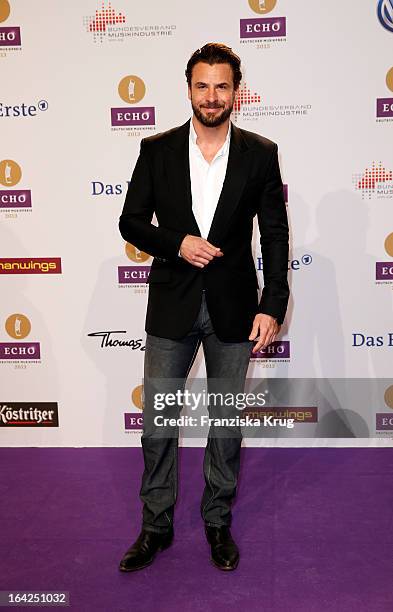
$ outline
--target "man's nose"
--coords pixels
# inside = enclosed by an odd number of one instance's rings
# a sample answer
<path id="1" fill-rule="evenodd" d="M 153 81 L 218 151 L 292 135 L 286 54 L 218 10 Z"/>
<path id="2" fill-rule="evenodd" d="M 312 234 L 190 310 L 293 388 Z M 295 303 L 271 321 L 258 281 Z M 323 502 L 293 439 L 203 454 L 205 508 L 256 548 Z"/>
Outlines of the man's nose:
<path id="1" fill-rule="evenodd" d="M 215 102 L 217 98 L 216 91 L 214 87 L 210 87 L 212 88 L 208 88 L 207 93 L 207 100 L 210 102 Z"/>

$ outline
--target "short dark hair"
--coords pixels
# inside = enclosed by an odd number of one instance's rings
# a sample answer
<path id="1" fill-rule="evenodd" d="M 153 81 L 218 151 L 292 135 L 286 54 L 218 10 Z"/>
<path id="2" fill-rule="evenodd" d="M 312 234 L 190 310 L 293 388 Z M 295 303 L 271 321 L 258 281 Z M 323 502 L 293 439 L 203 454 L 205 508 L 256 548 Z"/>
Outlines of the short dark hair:
<path id="1" fill-rule="evenodd" d="M 224 44 L 218 43 L 208 43 L 194 52 L 188 61 L 185 73 L 188 85 L 191 86 L 191 80 L 193 67 L 199 62 L 203 62 L 210 65 L 217 64 L 227 63 L 231 65 L 233 73 L 233 77 L 234 89 L 237 89 L 242 78 L 242 74 L 240 66 L 241 62 L 240 57 L 234 53 L 232 49 Z"/>

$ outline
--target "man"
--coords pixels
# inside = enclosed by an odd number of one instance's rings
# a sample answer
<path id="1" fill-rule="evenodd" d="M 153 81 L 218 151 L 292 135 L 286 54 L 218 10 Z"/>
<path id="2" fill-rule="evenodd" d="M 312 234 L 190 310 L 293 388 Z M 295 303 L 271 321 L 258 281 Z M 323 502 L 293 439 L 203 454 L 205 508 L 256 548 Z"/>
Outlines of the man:
<path id="1" fill-rule="evenodd" d="M 159 380 L 162 390 L 173 389 L 174 381 L 186 381 L 199 346 L 203 345 L 208 381 L 229 381 L 232 392 L 243 388 L 253 342 L 255 352 L 268 345 L 275 339 L 285 315 L 289 293 L 287 278 L 288 246 L 288 225 L 276 144 L 258 135 L 238 128 L 229 121 L 241 78 L 240 58 L 226 45 L 210 43 L 193 53 L 187 65 L 186 74 L 193 115 L 184 125 L 142 140 L 140 153 L 127 194 L 119 225 L 123 238 L 154 257 L 149 278 L 149 294 L 145 329 L 147 333 L 144 370 L 144 428 L 142 439 L 145 467 L 142 479 L 141 498 L 144 503 L 142 531 L 134 544 L 126 553 L 120 564 L 121 571 L 133 571 L 149 565 L 157 552 L 168 547 L 173 540 L 173 517 L 177 491 L 177 430 L 160 433 L 154 423 L 154 391 Z M 238 429 L 210 428 L 204 459 L 205 488 L 201 504 L 206 536 L 211 548 L 211 560 L 221 570 L 234 570 L 238 565 L 239 551 L 231 535 L 231 503 L 235 495 L 240 461 L 241 434 Z M 251 247 L 254 215 L 259 221 L 263 262 L 264 287 L 258 304 L 258 285 Z M 178 415 L 181 409 L 176 405 L 169 414 Z M 155 212 L 159 226 L 150 223 Z"/>

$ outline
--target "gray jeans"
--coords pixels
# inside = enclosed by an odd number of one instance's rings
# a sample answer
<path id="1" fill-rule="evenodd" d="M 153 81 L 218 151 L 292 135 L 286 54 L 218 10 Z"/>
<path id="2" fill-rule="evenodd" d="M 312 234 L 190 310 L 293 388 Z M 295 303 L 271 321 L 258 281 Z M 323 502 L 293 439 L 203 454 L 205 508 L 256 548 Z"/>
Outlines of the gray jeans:
<path id="1" fill-rule="evenodd" d="M 200 311 L 191 331 L 179 341 L 147 335 L 144 368 L 144 428 L 141 440 L 144 458 L 144 470 L 140 495 L 143 505 L 143 529 L 163 533 L 172 528 L 178 484 L 178 428 L 172 429 L 166 434 L 158 433 L 153 421 L 155 414 L 153 392 L 157 390 L 157 383 L 161 378 L 160 391 L 176 391 L 181 380 L 185 384 L 199 347 L 202 342 L 206 366 L 208 391 L 217 391 L 217 380 L 222 381 L 221 388 L 234 393 L 243 391 L 253 342 L 226 343 L 219 340 L 215 335 L 206 305 L 205 293 L 203 293 Z M 231 503 L 235 496 L 240 463 L 240 451 L 242 438 L 240 428 L 231 428 L 227 431 L 214 431 L 213 425 L 209 430 L 203 465 L 205 485 L 200 507 L 202 518 L 208 526 L 231 525 Z M 209 406 L 209 415 L 213 418 L 219 415 L 215 406 Z M 180 407 L 175 405 L 170 416 L 180 416 Z"/>

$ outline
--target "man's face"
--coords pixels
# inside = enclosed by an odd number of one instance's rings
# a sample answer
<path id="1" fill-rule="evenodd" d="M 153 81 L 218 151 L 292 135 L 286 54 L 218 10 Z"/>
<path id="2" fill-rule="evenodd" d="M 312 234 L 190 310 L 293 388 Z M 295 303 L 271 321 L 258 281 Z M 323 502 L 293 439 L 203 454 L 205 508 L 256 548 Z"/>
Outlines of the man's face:
<path id="1" fill-rule="evenodd" d="M 228 63 L 210 65 L 203 62 L 198 62 L 193 68 L 192 72 L 191 85 L 188 89 L 188 95 L 195 115 L 200 122 L 207 127 L 216 127 L 222 124 L 229 118 L 233 108 L 236 94 L 233 83 L 233 71 L 231 65 Z"/>

